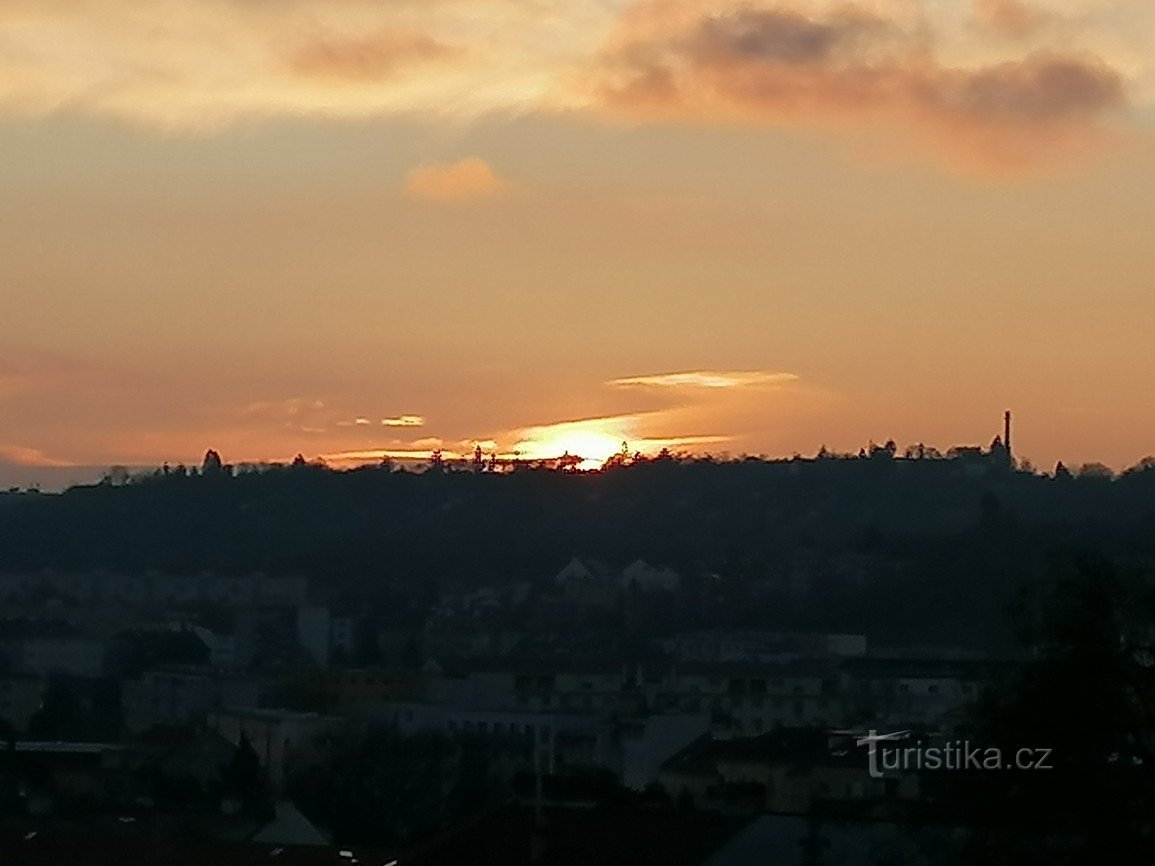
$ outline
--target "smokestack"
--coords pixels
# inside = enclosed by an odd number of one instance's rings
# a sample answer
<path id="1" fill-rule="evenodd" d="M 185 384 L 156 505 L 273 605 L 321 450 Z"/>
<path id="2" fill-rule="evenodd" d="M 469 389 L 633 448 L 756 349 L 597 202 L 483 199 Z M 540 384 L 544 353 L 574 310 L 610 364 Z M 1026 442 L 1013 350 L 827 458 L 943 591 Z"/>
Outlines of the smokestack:
<path id="1" fill-rule="evenodd" d="M 1004 444 L 1008 457 L 1012 457 L 1011 432 L 1011 412 L 1007 410 L 1004 417 L 1005 426 L 1004 429 Z"/>

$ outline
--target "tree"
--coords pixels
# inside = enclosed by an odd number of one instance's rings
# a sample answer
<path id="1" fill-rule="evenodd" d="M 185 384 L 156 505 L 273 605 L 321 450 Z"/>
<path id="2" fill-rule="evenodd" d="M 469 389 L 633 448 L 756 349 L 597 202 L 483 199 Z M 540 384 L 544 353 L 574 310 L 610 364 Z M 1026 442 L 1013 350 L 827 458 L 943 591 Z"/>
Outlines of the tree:
<path id="1" fill-rule="evenodd" d="M 110 468 L 102 478 L 102 482 L 110 486 L 119 487 L 128 484 L 130 479 L 130 473 L 127 467 L 120 465 L 115 465 Z"/>
<path id="2" fill-rule="evenodd" d="M 1016 830 L 1079 834 L 1089 852 L 1112 850 L 1115 862 L 1137 862 L 1127 857 L 1143 849 L 1155 817 L 1155 648 L 1150 644 L 1155 628 L 1155 595 L 1149 585 L 1123 578 L 1109 563 L 1086 557 L 1074 563 L 1070 573 L 1026 591 L 1014 609 L 1019 633 L 1034 657 L 1017 676 L 985 696 L 977 711 L 975 737 L 983 746 L 999 746 L 1007 756 L 1022 748 L 1046 749 L 1050 768 L 1002 774 L 976 772 L 963 784 L 965 809 L 983 820 Z M 1064 862 L 1054 850 L 1039 851 L 1040 862 Z"/>
<path id="3" fill-rule="evenodd" d="M 298 769 L 289 780 L 289 793 L 308 817 L 330 829 L 336 841 L 343 844 L 396 844 L 444 827 L 450 809 L 473 809 L 478 801 L 480 760 L 472 755 L 465 774 L 460 774 L 460 755 L 444 737 L 426 734 L 404 737 L 392 731 L 368 731 L 358 742 L 339 745 L 324 763 Z M 459 781 L 457 796 L 448 797 L 456 776 Z"/>
<path id="4" fill-rule="evenodd" d="M 1083 479 L 1110 480 L 1114 478 L 1114 472 L 1107 465 L 1100 463 L 1094 462 L 1081 465 L 1076 473 L 1078 478 Z"/>
<path id="5" fill-rule="evenodd" d="M 1155 470 L 1155 456 L 1146 456 L 1133 466 L 1125 470 L 1124 475 L 1131 475 Z"/>
<path id="6" fill-rule="evenodd" d="M 221 777 L 225 794 L 240 799 L 245 810 L 251 812 L 263 810 L 266 806 L 267 794 L 264 777 L 259 757 L 246 734 L 242 732 L 238 745 L 229 763 L 221 769 Z"/>
<path id="7" fill-rule="evenodd" d="M 83 740 L 88 736 L 89 714 L 84 702 L 70 679 L 65 677 L 53 677 L 46 687 L 41 706 L 30 719 L 28 725 L 28 735 L 36 739 L 70 741 Z"/>
<path id="8" fill-rule="evenodd" d="M 218 475 L 223 473 L 223 463 L 220 454 L 213 449 L 209 449 L 206 453 L 202 463 L 201 471 L 204 476 Z"/>

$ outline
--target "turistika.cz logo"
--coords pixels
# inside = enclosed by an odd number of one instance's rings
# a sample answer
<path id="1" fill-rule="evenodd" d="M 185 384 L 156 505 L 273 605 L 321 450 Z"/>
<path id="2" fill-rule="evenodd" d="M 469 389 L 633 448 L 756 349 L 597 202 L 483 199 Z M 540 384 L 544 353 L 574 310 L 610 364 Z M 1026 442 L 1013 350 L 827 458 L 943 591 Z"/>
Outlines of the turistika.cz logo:
<path id="1" fill-rule="evenodd" d="M 910 731 L 884 733 L 871 730 L 856 740 L 857 745 L 868 747 L 868 768 L 872 778 L 883 778 L 888 774 L 943 770 L 1049 770 L 1053 768 L 1051 761 L 1052 749 L 1039 747 L 1015 749 L 1011 754 L 998 747 L 982 747 L 965 740 L 949 741 L 941 745 L 925 745 L 921 740 L 909 743 Z"/>

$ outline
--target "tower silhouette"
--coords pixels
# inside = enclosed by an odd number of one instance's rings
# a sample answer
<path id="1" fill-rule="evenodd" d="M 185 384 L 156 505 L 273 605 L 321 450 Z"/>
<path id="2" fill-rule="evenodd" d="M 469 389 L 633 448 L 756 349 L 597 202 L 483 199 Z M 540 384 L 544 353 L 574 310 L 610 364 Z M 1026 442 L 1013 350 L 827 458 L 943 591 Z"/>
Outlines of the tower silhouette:
<path id="1" fill-rule="evenodd" d="M 1007 410 L 1004 417 L 1004 434 L 1003 443 L 1007 453 L 1007 458 L 1013 457 L 1011 439 L 1011 425 L 1012 417 L 1011 412 Z"/>

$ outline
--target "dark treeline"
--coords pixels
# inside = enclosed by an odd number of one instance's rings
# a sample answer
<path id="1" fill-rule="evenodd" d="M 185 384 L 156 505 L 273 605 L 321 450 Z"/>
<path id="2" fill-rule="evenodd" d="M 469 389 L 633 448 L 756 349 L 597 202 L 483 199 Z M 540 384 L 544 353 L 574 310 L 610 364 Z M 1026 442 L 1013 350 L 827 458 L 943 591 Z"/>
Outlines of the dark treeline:
<path id="1" fill-rule="evenodd" d="M 998 643 L 1008 639 L 1004 613 L 1021 588 L 1047 575 L 1055 557 L 1083 548 L 1100 551 L 1125 567 L 1146 570 L 1155 556 L 1155 472 L 1145 466 L 1114 478 L 1098 472 L 1049 476 L 1015 470 L 986 454 L 950 459 L 901 459 L 881 449 L 865 459 L 763 460 L 657 459 L 585 474 L 536 467 L 494 473 L 479 467 L 435 466 L 421 473 L 386 466 L 340 471 L 304 464 L 235 471 L 211 458 L 200 471 L 167 471 L 70 490 L 60 495 L 0 494 L 0 571 L 234 573 L 305 574 L 329 602 L 401 616 L 406 608 L 424 608 L 444 590 L 545 580 L 576 554 L 620 566 L 639 558 L 678 571 L 685 580 L 679 625 L 787 626 L 864 632 L 882 642 Z"/>

